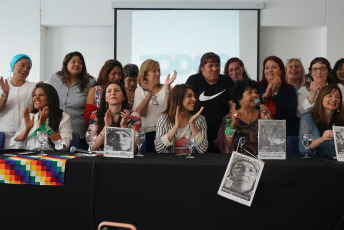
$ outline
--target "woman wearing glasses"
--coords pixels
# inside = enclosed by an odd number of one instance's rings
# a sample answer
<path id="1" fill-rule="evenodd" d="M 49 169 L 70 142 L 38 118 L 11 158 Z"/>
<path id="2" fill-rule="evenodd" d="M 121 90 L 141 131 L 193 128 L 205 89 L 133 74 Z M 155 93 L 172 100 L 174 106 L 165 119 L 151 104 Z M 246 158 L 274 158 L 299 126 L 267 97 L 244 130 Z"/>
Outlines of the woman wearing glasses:
<path id="1" fill-rule="evenodd" d="M 309 69 L 309 76 L 311 77 L 311 81 L 306 83 L 306 85 L 300 88 L 300 89 L 297 93 L 298 99 L 297 116 L 300 117 L 304 114 L 312 109 L 319 91 L 325 86 L 330 83 L 335 83 L 330 79 L 330 74 L 332 70 L 329 62 L 326 58 L 320 57 L 316 57 L 311 61 Z M 343 95 L 344 86 L 338 83 L 338 85 Z"/>
<path id="2" fill-rule="evenodd" d="M 303 85 L 304 87 L 306 80 L 305 71 L 300 58 L 290 58 L 292 59 L 288 59 L 286 65 L 286 82 L 294 86 L 297 92 Z"/>
<path id="3" fill-rule="evenodd" d="M 263 65 L 264 67 L 262 80 L 259 83 L 260 88 L 260 92 L 259 92 L 262 103 L 268 107 L 271 113 L 271 119 L 281 120 L 286 119 L 287 135 L 298 136 L 298 127 L 299 121 L 296 116 L 297 101 L 297 97 L 296 92 L 294 87 L 286 82 L 285 77 L 285 67 L 282 60 L 275 56 L 270 56 L 264 59 Z"/>
<path id="4" fill-rule="evenodd" d="M 167 101 L 171 88 L 171 83 L 176 79 L 177 73 L 175 70 L 172 76 L 168 75 L 165 82 L 165 85 L 160 84 L 160 76 L 161 76 L 159 63 L 156 61 L 151 59 L 147 59 L 142 63 L 140 68 L 137 82 L 140 85 L 136 88 L 133 108 L 136 112 L 140 114 L 142 122 L 142 126 L 143 130 L 146 135 L 146 152 L 155 152 L 154 139 L 155 141 L 155 133 L 158 116 L 164 111 L 166 107 Z"/>

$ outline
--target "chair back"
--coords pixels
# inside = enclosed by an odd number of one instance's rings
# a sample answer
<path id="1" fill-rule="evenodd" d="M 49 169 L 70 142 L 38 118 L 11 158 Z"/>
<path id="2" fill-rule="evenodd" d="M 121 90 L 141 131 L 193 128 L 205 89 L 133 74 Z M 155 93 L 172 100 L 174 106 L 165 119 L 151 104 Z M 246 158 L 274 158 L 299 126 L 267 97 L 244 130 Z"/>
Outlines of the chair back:
<path id="1" fill-rule="evenodd" d="M 5 138 L 5 133 L 4 132 L 0 132 L 0 150 L 4 150 Z"/>
<path id="2" fill-rule="evenodd" d="M 299 137 L 297 136 L 287 136 L 286 150 L 287 154 L 299 154 L 298 145 L 299 141 Z"/>

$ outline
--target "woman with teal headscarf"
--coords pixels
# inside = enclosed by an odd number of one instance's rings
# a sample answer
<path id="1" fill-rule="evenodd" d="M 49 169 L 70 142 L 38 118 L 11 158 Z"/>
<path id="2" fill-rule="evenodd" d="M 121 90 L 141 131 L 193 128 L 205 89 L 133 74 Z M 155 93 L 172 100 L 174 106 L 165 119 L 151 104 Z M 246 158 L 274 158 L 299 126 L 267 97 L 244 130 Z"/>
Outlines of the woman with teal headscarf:
<path id="1" fill-rule="evenodd" d="M 31 69 L 32 65 L 31 59 L 28 55 L 22 54 L 18 54 L 13 57 L 10 63 L 11 71 L 13 73 L 12 76 L 9 80 L 5 79 L 1 76 L 0 79 L 0 125 L 1 123 L 0 131 L 5 133 L 5 143 L 4 148 L 7 149 L 10 147 L 10 140 L 14 135 L 19 128 L 23 117 L 23 112 L 26 106 L 31 110 L 32 108 L 32 103 L 31 96 L 32 90 L 36 83 L 26 81 Z"/>

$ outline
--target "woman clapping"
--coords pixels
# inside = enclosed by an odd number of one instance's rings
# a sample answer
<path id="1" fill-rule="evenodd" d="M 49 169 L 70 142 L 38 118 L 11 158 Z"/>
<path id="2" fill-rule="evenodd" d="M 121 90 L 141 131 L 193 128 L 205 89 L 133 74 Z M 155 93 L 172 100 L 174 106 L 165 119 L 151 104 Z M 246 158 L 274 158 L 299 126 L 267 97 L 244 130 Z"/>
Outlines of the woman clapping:
<path id="1" fill-rule="evenodd" d="M 45 149 L 53 149 L 60 150 L 68 147 L 72 138 L 72 132 L 70 116 L 59 108 L 59 98 L 57 92 L 53 86 L 43 83 L 41 83 L 36 85 L 32 98 L 34 108 L 30 114 L 28 108 L 25 109 L 23 113 L 23 120 L 19 130 L 10 141 L 13 146 L 15 141 L 26 141 L 26 148 L 30 150 L 39 149 L 39 145 L 36 135 L 37 131 L 47 131 L 49 140 L 45 145 Z"/>
<path id="2" fill-rule="evenodd" d="M 186 136 L 193 136 L 195 141 L 194 146 L 198 153 L 203 153 L 208 149 L 207 130 L 207 125 L 204 116 L 200 115 L 203 109 L 203 106 L 198 112 L 197 109 L 198 101 L 195 94 L 195 91 L 192 86 L 185 84 L 176 85 L 172 90 L 167 103 L 167 107 L 158 120 L 156 131 L 155 148 L 158 153 L 189 153 L 189 149 L 186 143 Z"/>

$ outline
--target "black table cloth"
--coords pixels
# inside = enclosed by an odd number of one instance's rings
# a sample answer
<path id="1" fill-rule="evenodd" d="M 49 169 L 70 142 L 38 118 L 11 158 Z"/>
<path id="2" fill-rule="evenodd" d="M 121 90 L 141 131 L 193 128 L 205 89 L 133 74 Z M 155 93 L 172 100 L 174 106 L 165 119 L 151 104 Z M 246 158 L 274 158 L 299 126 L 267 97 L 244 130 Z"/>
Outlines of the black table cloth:
<path id="1" fill-rule="evenodd" d="M 94 229 L 103 220 L 132 223 L 140 230 L 161 229 L 307 229 L 344 229 L 344 223 L 341 223 L 344 213 L 344 165 L 331 159 L 320 158 L 302 159 L 295 155 L 288 155 L 286 160 L 267 160 L 251 207 L 245 206 L 217 195 L 220 184 L 231 155 L 206 153 L 202 155 L 196 155 L 196 159 L 187 159 L 170 154 L 164 155 L 156 154 L 146 154 L 143 158 L 121 159 L 98 157 L 80 157 L 67 161 L 64 186 L 41 186 L 0 184 L 1 202 L 0 225 L 1 229 L 81 229 Z"/>

